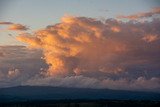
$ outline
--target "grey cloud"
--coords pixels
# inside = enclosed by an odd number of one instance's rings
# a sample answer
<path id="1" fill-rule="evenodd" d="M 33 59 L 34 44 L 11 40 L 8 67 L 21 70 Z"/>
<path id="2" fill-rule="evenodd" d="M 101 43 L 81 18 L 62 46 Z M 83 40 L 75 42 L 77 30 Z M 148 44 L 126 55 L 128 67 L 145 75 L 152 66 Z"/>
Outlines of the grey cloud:
<path id="1" fill-rule="evenodd" d="M 130 80 L 126 78 L 116 79 L 117 80 L 109 78 L 107 79 L 101 79 L 101 80 L 94 78 L 89 77 L 85 77 L 81 75 L 79 76 L 71 76 L 63 78 L 55 77 L 44 77 L 46 78 L 41 77 L 37 77 L 33 78 L 28 81 L 24 83 L 21 84 L 24 85 L 29 85 L 46 86 L 50 86 L 67 87 L 85 88 L 98 88 L 96 89 L 103 88 L 119 90 L 128 90 L 151 91 L 157 91 L 159 92 L 160 87 L 159 82 L 160 84 L 160 79 L 155 77 L 150 78 L 152 79 L 147 79 L 144 77 L 139 77 L 135 79 Z"/>
<path id="2" fill-rule="evenodd" d="M 41 68 L 47 68 L 47 66 L 43 60 L 40 58 L 42 57 L 41 50 L 29 49 L 27 47 L 23 46 L 0 46 L 0 51 L 4 53 L 6 55 L 2 57 L 0 57 L 0 76 L 1 78 L 0 87 L 4 87 L 9 86 L 20 85 L 22 81 L 23 82 L 33 77 L 41 72 L 40 69 Z"/>

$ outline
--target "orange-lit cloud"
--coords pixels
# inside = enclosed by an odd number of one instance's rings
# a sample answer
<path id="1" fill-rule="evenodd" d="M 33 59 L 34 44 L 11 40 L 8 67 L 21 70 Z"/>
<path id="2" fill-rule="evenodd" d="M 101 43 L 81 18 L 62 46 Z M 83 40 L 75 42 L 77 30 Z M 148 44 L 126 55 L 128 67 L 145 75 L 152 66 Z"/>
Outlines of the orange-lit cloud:
<path id="1" fill-rule="evenodd" d="M 27 30 L 29 29 L 25 26 L 20 24 L 11 24 L 8 29 L 9 30 Z"/>
<path id="2" fill-rule="evenodd" d="M 0 22 L 0 25 L 7 25 L 14 24 L 12 22 Z"/>
<path id="3" fill-rule="evenodd" d="M 3 57 L 4 55 L 4 53 L 2 52 L 0 52 L 0 57 Z"/>
<path id="4" fill-rule="evenodd" d="M 160 38 L 159 40 L 160 32 L 159 30 L 160 26 L 160 19 L 155 19 L 148 21 L 143 22 L 133 21 L 126 22 L 120 21 L 113 19 L 107 19 L 103 22 L 97 19 L 85 17 L 80 17 L 66 16 L 62 18 L 60 23 L 54 25 L 50 25 L 43 29 L 41 29 L 31 33 L 22 33 L 17 36 L 17 40 L 28 44 L 29 48 L 16 46 L 12 47 L 8 46 L 0 47 L 0 60 L 1 58 L 0 67 L 0 80 L 6 80 L 12 82 L 4 85 L 18 84 L 27 85 L 49 85 L 53 86 L 74 87 L 97 88 L 124 89 L 127 90 L 147 90 L 156 91 L 160 89 L 159 80 L 160 82 L 159 75 L 160 63 L 158 59 L 160 56 Z M 18 68 L 17 70 L 13 68 Z"/>
<path id="5" fill-rule="evenodd" d="M 120 32 L 120 28 L 118 27 L 113 26 L 112 28 L 111 26 L 111 30 L 114 32 Z"/>
<path id="6" fill-rule="evenodd" d="M 142 39 L 147 42 L 153 42 L 159 39 L 157 35 L 146 35 L 148 36 L 144 36 Z"/>
<path id="7" fill-rule="evenodd" d="M 30 29 L 26 26 L 21 24 L 17 24 L 10 22 L 0 22 L 0 25 L 8 25 L 10 26 L 6 29 L 9 30 L 22 31 L 24 31 Z"/>
<path id="8" fill-rule="evenodd" d="M 160 7 L 155 7 L 157 8 L 153 8 L 151 11 L 147 12 L 143 12 L 131 15 L 126 16 L 122 15 L 116 17 L 118 18 L 123 19 L 130 19 L 134 20 L 142 18 L 146 18 L 154 16 L 152 15 L 160 14 Z"/>
<path id="9" fill-rule="evenodd" d="M 87 73 L 93 70 L 99 71 L 102 68 L 107 70 L 104 72 L 117 72 L 120 70 L 113 69 L 116 67 L 108 67 L 107 65 L 111 60 L 112 62 L 114 54 L 121 54 L 127 51 L 127 49 L 126 44 L 120 41 L 116 40 L 111 40 L 105 35 L 103 35 L 103 32 L 107 31 L 112 33 L 117 32 L 119 32 L 119 29 L 115 27 L 114 30 L 112 26 L 107 26 L 103 23 L 92 18 L 78 17 L 67 16 L 62 18 L 62 22 L 59 24 L 51 26 L 43 30 L 41 30 L 37 31 L 34 35 L 26 34 L 18 36 L 17 39 L 23 42 L 25 42 L 36 48 L 42 48 L 44 52 L 44 58 L 46 61 L 50 66 L 48 73 L 50 75 L 75 75 L 75 69 L 79 69 L 83 71 L 82 69 L 85 69 Z M 114 39 L 115 36 L 113 34 L 113 39 Z"/>
<path id="10" fill-rule="evenodd" d="M 151 35 L 157 33 L 158 35 L 158 27 L 155 28 L 155 26 L 159 26 L 160 20 L 158 19 L 151 21 L 153 22 L 139 23 L 123 22 L 112 19 L 107 19 L 105 23 L 95 19 L 91 18 L 83 17 L 78 17 L 66 16 L 62 18 L 61 23 L 54 25 L 46 27 L 45 29 L 36 31 L 33 35 L 31 34 L 22 34 L 16 37 L 17 39 L 23 42 L 28 43 L 31 47 L 43 49 L 44 59 L 49 66 L 49 68 L 47 71 L 47 75 L 52 76 L 61 76 L 76 75 L 93 74 L 100 73 L 117 74 L 128 71 L 131 66 L 137 66 L 140 64 L 145 64 L 146 62 L 151 60 L 146 53 L 150 51 L 155 51 L 151 49 L 159 49 L 158 43 L 150 46 L 151 47 L 146 47 L 148 44 L 148 42 L 154 42 L 155 38 L 152 37 L 148 39 L 146 35 L 147 32 L 151 34 Z M 139 58 L 136 57 L 139 56 Z"/>

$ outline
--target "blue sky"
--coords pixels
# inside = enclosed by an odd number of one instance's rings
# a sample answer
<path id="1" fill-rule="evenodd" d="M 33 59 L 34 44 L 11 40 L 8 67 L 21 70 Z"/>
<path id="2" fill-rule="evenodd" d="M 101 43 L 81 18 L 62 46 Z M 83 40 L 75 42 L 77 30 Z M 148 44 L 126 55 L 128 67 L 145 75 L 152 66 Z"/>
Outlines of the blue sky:
<path id="1" fill-rule="evenodd" d="M 35 30 L 41 28 L 43 28 L 48 25 L 54 24 L 59 22 L 61 17 L 62 17 L 66 14 L 77 16 L 81 16 L 97 18 L 114 18 L 115 16 L 123 14 L 124 15 L 135 14 L 133 13 L 148 11 L 153 8 L 159 6 L 158 0 L 11 0 L 2 0 L 4 1 L 0 1 L 0 21 L 8 21 L 16 23 L 20 23 L 26 25 L 30 27 L 30 29 Z M 0 32 L 1 37 L 0 38 L 0 45 L 16 45 L 21 44 L 12 37 L 8 36 L 8 33 L 13 33 L 15 36 L 15 32 Z M 0 27 L 1 30 L 4 27 Z"/>

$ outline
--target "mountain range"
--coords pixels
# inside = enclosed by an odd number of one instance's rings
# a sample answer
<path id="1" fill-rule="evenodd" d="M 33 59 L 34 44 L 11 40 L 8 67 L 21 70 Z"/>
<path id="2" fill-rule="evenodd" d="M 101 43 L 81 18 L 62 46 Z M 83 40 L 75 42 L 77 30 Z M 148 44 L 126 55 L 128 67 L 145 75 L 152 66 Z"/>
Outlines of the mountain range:
<path id="1" fill-rule="evenodd" d="M 42 86 L 15 86 L 17 87 L 1 88 L 0 89 L 0 102 L 17 101 L 23 101 L 42 100 L 66 100 L 64 99 L 73 100 L 81 99 L 92 100 L 102 99 L 113 100 L 156 100 L 160 101 L 160 93 L 151 92 L 133 91 L 118 90 L 104 89 L 96 89 L 78 88 L 70 88 L 60 87 Z"/>

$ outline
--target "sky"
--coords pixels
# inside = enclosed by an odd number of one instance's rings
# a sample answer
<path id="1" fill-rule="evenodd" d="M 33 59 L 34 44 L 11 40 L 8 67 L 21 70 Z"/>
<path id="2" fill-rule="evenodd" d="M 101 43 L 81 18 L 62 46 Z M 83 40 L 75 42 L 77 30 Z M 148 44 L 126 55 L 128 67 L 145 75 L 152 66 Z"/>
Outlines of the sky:
<path id="1" fill-rule="evenodd" d="M 28 0 L 13 0 L 15 1 L 7 0 L 1 0 L 0 3 L 0 20 L 3 21 L 9 21 L 17 23 L 21 23 L 30 27 L 31 30 L 35 30 L 46 27 L 46 26 L 50 24 L 54 24 L 60 22 L 61 17 L 62 17 L 67 14 L 75 16 L 81 16 L 97 18 L 101 19 L 106 18 L 112 18 L 122 14 L 125 15 L 133 14 L 139 12 L 148 11 L 154 7 L 160 6 L 159 5 L 159 0 L 136 0 L 132 1 L 128 0 L 121 0 L 121 3 L 116 0 L 100 0 L 102 1 L 96 0 L 46 0 L 36 0 L 32 1 Z M 1 38 L 0 43 L 0 45 L 16 45 L 18 44 L 25 45 L 21 43 L 16 41 L 13 37 L 8 36 L 7 37 L 8 33 L 13 33 L 15 36 L 15 32 L 2 32 L 0 31 Z"/>
<path id="2" fill-rule="evenodd" d="M 20 85 L 43 85 L 67 87 L 90 88 L 107 88 L 111 89 L 151 91 L 159 92 L 160 88 L 160 62 L 159 58 L 160 48 L 160 3 L 158 0 L 122 0 L 119 2 L 116 0 L 13 0 L 15 1 L 7 0 L 1 0 L 0 3 L 0 87 L 8 87 Z"/>

